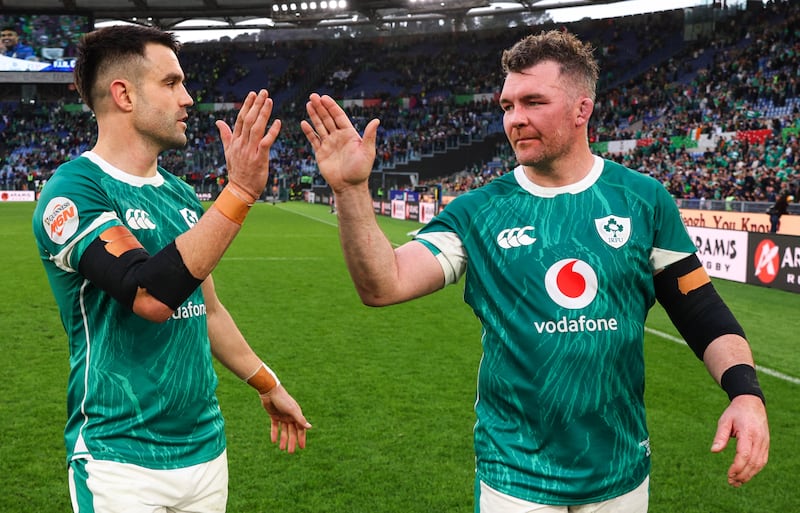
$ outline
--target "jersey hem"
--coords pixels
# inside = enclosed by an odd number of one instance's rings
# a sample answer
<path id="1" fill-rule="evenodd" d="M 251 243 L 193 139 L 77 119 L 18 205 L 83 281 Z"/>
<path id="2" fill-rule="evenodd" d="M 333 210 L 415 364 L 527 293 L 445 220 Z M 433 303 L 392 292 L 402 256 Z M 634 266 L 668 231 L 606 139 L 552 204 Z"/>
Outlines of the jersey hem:
<path id="1" fill-rule="evenodd" d="M 649 475 L 649 471 L 641 479 L 637 479 L 635 484 L 619 492 L 609 493 L 583 499 L 561 499 L 551 495 L 537 497 L 530 495 L 525 497 L 521 497 L 513 491 L 509 490 L 497 485 L 486 479 L 479 473 L 476 476 L 476 480 L 483 483 L 494 490 L 520 500 L 548 506 L 579 506 L 603 502 L 617 498 L 631 492 L 643 484 Z"/>

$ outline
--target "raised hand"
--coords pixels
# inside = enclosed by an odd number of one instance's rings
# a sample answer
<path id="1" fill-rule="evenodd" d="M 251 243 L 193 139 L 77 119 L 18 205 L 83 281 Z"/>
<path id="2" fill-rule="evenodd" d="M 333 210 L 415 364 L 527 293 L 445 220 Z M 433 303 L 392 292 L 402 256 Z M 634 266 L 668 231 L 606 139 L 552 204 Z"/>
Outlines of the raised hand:
<path id="1" fill-rule="evenodd" d="M 366 127 L 362 136 L 360 136 L 345 112 L 331 97 L 312 93 L 306 106 L 310 121 L 301 120 L 301 128 L 312 146 L 320 172 L 336 193 L 350 186 L 363 184 L 368 181 L 376 154 L 375 146 L 377 130 L 380 123 L 378 119 L 371 120 Z"/>
<path id="2" fill-rule="evenodd" d="M 281 121 L 276 119 L 265 134 L 266 127 L 272 112 L 273 102 L 267 91 L 262 89 L 258 94 L 251 91 L 247 96 L 237 116 L 233 130 L 222 120 L 215 121 L 223 144 L 227 166 L 229 182 L 242 191 L 248 194 L 255 200 L 260 196 L 266 184 L 269 172 L 269 152 L 280 131 Z"/>

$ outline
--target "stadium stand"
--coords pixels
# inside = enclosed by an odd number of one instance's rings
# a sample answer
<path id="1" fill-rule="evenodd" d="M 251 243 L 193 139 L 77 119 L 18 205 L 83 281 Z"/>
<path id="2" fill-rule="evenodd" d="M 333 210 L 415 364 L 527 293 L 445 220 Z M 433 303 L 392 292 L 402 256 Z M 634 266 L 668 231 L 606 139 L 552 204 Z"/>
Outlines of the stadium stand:
<path id="1" fill-rule="evenodd" d="M 446 193 L 453 194 L 482 185 L 516 166 L 502 133 L 501 113 L 495 100 L 503 79 L 499 64 L 500 51 L 533 29 L 523 28 L 365 40 L 187 43 L 180 56 L 196 105 L 187 134 L 188 147 L 163 154 L 162 164 L 204 193 L 215 194 L 225 181 L 225 161 L 213 121 L 218 118 L 233 120 L 236 104 L 250 89 L 268 87 L 276 103 L 275 114 L 284 121 L 280 141 L 273 147 L 272 172 L 287 195 L 306 176 L 315 184 L 323 183 L 299 126 L 308 92 L 315 91 L 341 99 L 359 127 L 375 116 L 381 118 L 375 173 L 392 171 L 391 185 L 404 185 L 404 172 L 416 170 L 423 184 L 440 183 Z M 683 38 L 685 18 L 683 10 L 605 20 L 586 20 L 565 26 L 595 45 L 603 74 L 590 133 L 595 152 L 660 179 L 678 201 L 691 202 L 717 201 L 770 202 L 782 191 L 800 199 L 798 164 L 800 120 L 800 6 L 792 2 L 773 2 L 762 8 L 732 11 L 720 19 L 715 33 L 689 42 Z M 73 92 L 56 100 L 31 104 L 9 101 L 0 102 L 0 189 L 38 188 L 59 164 L 89 148 L 94 135 L 91 117 Z"/>

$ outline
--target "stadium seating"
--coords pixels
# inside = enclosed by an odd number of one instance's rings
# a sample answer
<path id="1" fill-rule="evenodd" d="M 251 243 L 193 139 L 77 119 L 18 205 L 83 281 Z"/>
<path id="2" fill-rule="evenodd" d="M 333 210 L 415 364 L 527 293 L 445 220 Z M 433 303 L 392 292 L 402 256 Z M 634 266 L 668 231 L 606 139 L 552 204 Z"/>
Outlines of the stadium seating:
<path id="1" fill-rule="evenodd" d="M 603 75 L 589 134 L 596 152 L 661 179 L 677 198 L 724 198 L 731 195 L 743 201 L 767 201 L 767 187 L 798 192 L 797 133 L 800 122 L 800 81 L 796 75 L 800 42 L 791 27 L 800 19 L 800 6 L 780 1 L 760 10 L 730 11 L 717 22 L 722 29 L 689 42 L 683 39 L 684 15 L 681 10 L 608 20 L 583 20 L 568 27 L 595 45 Z M 198 104 L 190 123 L 188 148 L 164 153 L 160 163 L 203 191 L 214 191 L 226 167 L 213 122 L 218 116 L 233 120 L 236 103 L 250 90 L 267 86 L 275 100 L 275 114 L 283 120 L 282 136 L 273 149 L 273 171 L 287 189 L 305 175 L 321 181 L 299 126 L 308 92 L 328 93 L 342 100 L 359 127 L 375 116 L 382 119 L 375 172 L 416 168 L 432 169 L 420 178 L 460 190 L 480 185 L 515 166 L 506 144 L 499 144 L 493 155 L 469 162 L 458 170 L 421 163 L 447 153 L 478 154 L 476 145 L 502 132 L 501 113 L 494 98 L 503 81 L 497 58 L 502 50 L 532 30 L 522 27 L 515 29 L 363 40 L 199 43 L 186 44 L 181 55 L 188 86 Z M 2 103 L 0 188 L 25 188 L 45 180 L 58 164 L 92 146 L 92 119 L 73 96 L 48 105 L 25 106 L 14 102 Z M 704 149 L 697 145 L 721 132 L 736 135 L 716 148 Z M 603 153 L 613 141 L 634 141 L 626 154 Z M 784 158 L 766 158 L 775 152 Z"/>

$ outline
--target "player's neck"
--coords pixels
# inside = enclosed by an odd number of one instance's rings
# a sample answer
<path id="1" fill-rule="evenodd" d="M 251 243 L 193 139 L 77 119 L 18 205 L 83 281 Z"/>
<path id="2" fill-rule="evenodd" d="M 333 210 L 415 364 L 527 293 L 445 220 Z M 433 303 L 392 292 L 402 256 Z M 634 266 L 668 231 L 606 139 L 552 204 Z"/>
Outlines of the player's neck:
<path id="1" fill-rule="evenodd" d="M 153 154 L 153 152 L 143 148 L 134 141 L 128 141 L 98 137 L 98 141 L 92 151 L 104 160 L 115 167 L 129 174 L 141 177 L 151 177 L 157 175 L 157 153 Z"/>
<path id="2" fill-rule="evenodd" d="M 563 187 L 577 183 L 584 179 L 591 171 L 595 162 L 592 152 L 586 152 L 579 155 L 568 157 L 563 157 L 553 161 L 547 162 L 535 163 L 531 165 L 522 165 L 526 175 L 531 182 L 542 187 Z"/>

